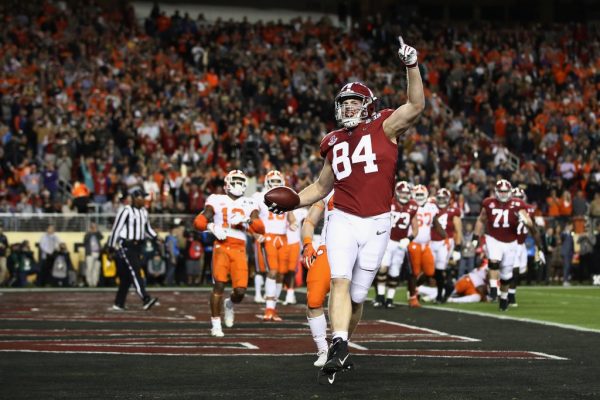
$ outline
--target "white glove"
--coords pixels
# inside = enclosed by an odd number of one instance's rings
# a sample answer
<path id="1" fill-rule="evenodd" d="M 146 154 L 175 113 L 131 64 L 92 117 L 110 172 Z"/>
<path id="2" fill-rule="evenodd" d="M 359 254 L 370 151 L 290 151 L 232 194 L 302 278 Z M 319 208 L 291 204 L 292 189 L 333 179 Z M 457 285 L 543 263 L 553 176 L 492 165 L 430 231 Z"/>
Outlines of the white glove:
<path id="1" fill-rule="evenodd" d="M 215 236 L 217 240 L 225 240 L 227 236 L 226 232 L 223 228 L 222 226 L 215 225 L 214 223 L 210 223 L 207 225 L 207 229 Z"/>
<path id="2" fill-rule="evenodd" d="M 249 222 L 249 220 L 245 215 L 236 212 L 232 214 L 230 218 L 228 220 L 229 225 L 232 226 L 238 225 L 240 224 Z"/>
<path id="3" fill-rule="evenodd" d="M 451 257 L 454 262 L 458 262 L 461 258 L 461 256 L 460 252 L 456 251 L 453 251 Z"/>
<path id="4" fill-rule="evenodd" d="M 538 255 L 539 261 L 540 263 L 545 265 L 546 263 L 545 255 L 542 250 L 540 250 L 538 251 Z"/>
<path id="5" fill-rule="evenodd" d="M 400 240 L 399 245 L 400 249 L 407 249 L 410 243 L 410 240 L 408 238 L 404 238 Z"/>
<path id="6" fill-rule="evenodd" d="M 289 224 L 289 230 L 293 231 L 297 231 L 298 227 L 298 224 L 296 223 L 293 223 Z"/>
<path id="7" fill-rule="evenodd" d="M 416 49 L 410 46 L 405 44 L 402 36 L 398 36 L 400 46 L 398 51 L 398 55 L 401 61 L 406 67 L 411 68 L 416 66 L 418 57 Z"/>

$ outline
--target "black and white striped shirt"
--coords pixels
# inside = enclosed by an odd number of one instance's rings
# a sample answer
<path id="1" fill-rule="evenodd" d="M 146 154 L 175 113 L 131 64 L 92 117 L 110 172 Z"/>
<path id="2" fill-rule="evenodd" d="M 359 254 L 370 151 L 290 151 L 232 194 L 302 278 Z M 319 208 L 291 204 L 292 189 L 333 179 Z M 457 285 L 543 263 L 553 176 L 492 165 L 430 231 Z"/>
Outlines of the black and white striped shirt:
<path id="1" fill-rule="evenodd" d="M 144 208 L 137 208 L 127 205 L 119 211 L 115 219 L 112 230 L 108 246 L 114 248 L 121 240 L 135 240 L 140 241 L 145 239 L 146 235 L 153 239 L 157 238 L 157 235 L 150 225 L 148 218 L 148 211 Z"/>

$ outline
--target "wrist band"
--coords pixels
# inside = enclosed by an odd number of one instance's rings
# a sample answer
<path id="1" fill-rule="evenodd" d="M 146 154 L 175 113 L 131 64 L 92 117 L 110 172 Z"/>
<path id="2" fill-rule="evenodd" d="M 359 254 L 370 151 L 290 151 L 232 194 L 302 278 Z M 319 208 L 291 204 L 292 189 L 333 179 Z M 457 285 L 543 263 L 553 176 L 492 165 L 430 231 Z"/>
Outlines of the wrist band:
<path id="1" fill-rule="evenodd" d="M 418 66 L 418 62 L 414 62 L 416 63 L 410 65 L 406 65 L 405 64 L 406 68 L 410 69 L 414 68 Z"/>

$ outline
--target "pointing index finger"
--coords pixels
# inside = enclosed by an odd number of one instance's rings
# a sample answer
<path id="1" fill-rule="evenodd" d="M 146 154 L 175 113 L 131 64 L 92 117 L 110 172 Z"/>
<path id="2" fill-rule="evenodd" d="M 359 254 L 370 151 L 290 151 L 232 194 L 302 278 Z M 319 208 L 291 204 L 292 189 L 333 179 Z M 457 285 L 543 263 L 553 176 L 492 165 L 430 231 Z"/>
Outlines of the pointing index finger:
<path id="1" fill-rule="evenodd" d="M 401 35 L 399 36 L 398 37 L 398 38 L 400 46 L 403 46 L 404 45 L 404 41 Z"/>

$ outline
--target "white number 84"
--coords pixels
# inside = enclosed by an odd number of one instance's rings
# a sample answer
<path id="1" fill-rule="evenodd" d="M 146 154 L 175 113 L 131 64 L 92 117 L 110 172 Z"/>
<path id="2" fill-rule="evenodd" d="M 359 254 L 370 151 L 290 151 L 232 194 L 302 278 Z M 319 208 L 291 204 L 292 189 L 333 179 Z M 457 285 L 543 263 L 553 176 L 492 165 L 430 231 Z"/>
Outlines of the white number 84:
<path id="1" fill-rule="evenodd" d="M 348 142 L 340 142 L 333 147 L 332 167 L 337 180 L 341 180 L 351 175 L 352 171 L 352 164 L 356 164 L 361 162 L 365 162 L 364 171 L 365 174 L 377 172 L 379 167 L 375 164 L 376 155 L 372 150 L 371 135 L 364 135 L 361 139 L 354 150 L 351 157 L 349 159 L 349 146 Z"/>

